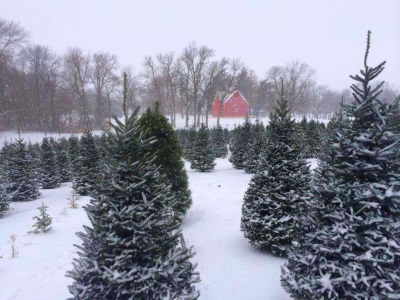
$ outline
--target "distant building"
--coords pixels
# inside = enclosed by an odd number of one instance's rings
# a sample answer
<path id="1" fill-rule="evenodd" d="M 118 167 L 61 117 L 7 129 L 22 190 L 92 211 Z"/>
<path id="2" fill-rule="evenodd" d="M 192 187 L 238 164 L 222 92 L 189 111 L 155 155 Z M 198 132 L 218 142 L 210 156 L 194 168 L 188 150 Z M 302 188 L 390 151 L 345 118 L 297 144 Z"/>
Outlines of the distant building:
<path id="1" fill-rule="evenodd" d="M 249 104 L 241 91 L 236 90 L 236 91 L 230 93 L 222 92 L 221 91 L 216 93 L 212 107 L 212 116 L 217 117 L 219 112 L 221 117 L 247 117 L 249 109 Z M 222 103 L 222 107 L 220 108 L 221 103 Z"/>

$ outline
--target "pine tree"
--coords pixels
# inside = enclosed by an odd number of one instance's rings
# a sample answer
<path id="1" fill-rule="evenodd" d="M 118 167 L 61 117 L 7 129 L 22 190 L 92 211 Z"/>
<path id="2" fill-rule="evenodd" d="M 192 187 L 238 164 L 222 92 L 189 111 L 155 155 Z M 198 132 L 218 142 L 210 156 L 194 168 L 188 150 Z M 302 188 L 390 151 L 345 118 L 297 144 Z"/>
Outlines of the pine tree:
<path id="1" fill-rule="evenodd" d="M 286 256 L 292 243 L 298 241 L 302 233 L 301 216 L 306 212 L 305 200 L 308 195 L 311 176 L 309 168 L 305 160 L 300 158 L 300 151 L 293 137 L 294 133 L 294 121 L 290 116 L 287 102 L 282 99 L 278 102 L 278 106 L 270 116 L 270 137 L 267 143 L 263 166 L 268 167 L 265 171 L 261 170 L 252 177 L 249 187 L 245 194 L 242 209 L 241 231 L 254 247 L 281 256 Z"/>
<path id="2" fill-rule="evenodd" d="M 184 158 L 190 161 L 192 160 L 192 155 L 194 151 L 197 135 L 196 128 L 193 126 L 191 126 L 188 131 L 187 133 L 187 137 L 184 150 Z"/>
<path id="3" fill-rule="evenodd" d="M 141 117 L 139 121 L 147 136 L 155 138 L 155 141 L 148 150 L 156 155 L 155 164 L 161 167 L 160 170 L 161 174 L 165 175 L 167 185 L 171 184 L 171 191 L 177 201 L 177 209 L 179 213 L 184 214 L 188 210 L 192 203 L 191 194 L 188 185 L 188 177 L 185 169 L 184 168 L 184 163 L 182 159 L 183 151 L 181 147 L 176 133 L 166 117 L 160 113 L 158 104 L 157 102 L 154 111 L 154 112 L 149 108 Z"/>
<path id="4" fill-rule="evenodd" d="M 30 160 L 32 161 L 32 166 L 34 174 L 34 180 L 36 180 L 38 185 L 40 185 L 40 181 L 42 176 L 41 167 L 41 153 L 40 144 L 38 143 L 31 144 L 33 143 L 29 142 L 27 148 L 28 155 Z"/>
<path id="5" fill-rule="evenodd" d="M 79 158 L 79 139 L 77 136 L 73 135 L 69 137 L 68 142 L 68 153 L 70 165 L 72 179 L 74 179 L 78 176 L 80 167 Z"/>
<path id="6" fill-rule="evenodd" d="M 235 131 L 236 131 L 233 138 L 231 148 L 231 155 L 229 160 L 235 168 L 239 169 L 243 169 L 245 166 L 246 158 L 249 150 L 249 146 L 252 139 L 251 132 L 251 125 L 249 117 L 246 117 L 244 124 L 238 127 Z"/>
<path id="7" fill-rule="evenodd" d="M 282 270 L 282 284 L 294 299 L 396 299 L 400 294 L 400 228 L 399 224 L 400 208 L 400 155 L 395 148 L 399 143 L 400 137 L 388 120 L 394 114 L 398 113 L 398 103 L 391 105 L 383 103 L 378 99 L 383 82 L 372 89 L 371 83 L 384 69 L 385 61 L 372 69 L 367 63 L 370 46 L 370 32 L 368 32 L 367 48 L 364 60 L 364 70 L 361 70 L 361 75 L 351 76 L 357 83 L 351 86 L 355 101 L 344 108 L 351 122 L 344 123 L 337 129 L 331 146 L 333 155 L 325 164 L 326 170 L 314 190 L 311 204 L 316 207 L 315 215 L 318 221 L 314 230 L 307 235 L 302 245 L 295 250 Z"/>
<path id="8" fill-rule="evenodd" d="M 73 188 L 79 195 L 83 196 L 91 194 L 98 175 L 99 169 L 99 153 L 92 133 L 90 130 L 86 130 L 80 140 L 79 155 L 78 161 L 79 165 L 76 175 L 73 182 Z"/>
<path id="9" fill-rule="evenodd" d="M 7 184 L 6 178 L 5 175 L 5 171 L 2 160 L 0 157 L 0 218 L 9 208 L 9 198 L 6 192 Z"/>
<path id="10" fill-rule="evenodd" d="M 8 181 L 8 185 L 6 191 L 9 196 L 10 201 L 16 201 L 14 202 L 25 201 L 31 201 L 37 199 L 40 194 L 38 188 L 39 188 L 37 182 L 34 178 L 34 164 L 29 156 L 26 148 L 26 144 L 20 138 L 9 150 L 13 155 L 9 158 L 7 175 Z"/>
<path id="11" fill-rule="evenodd" d="M 54 145 L 55 149 L 55 158 L 58 168 L 60 182 L 68 182 L 72 180 L 70 164 L 69 160 L 68 151 L 69 144 L 67 139 L 63 137 L 59 139 L 59 141 Z"/>
<path id="12" fill-rule="evenodd" d="M 190 168 L 199 171 L 204 172 L 213 170 L 215 166 L 215 159 L 210 141 L 209 131 L 204 124 L 201 124 L 197 136 L 192 155 L 191 164 Z"/>
<path id="13" fill-rule="evenodd" d="M 228 152 L 227 143 L 225 137 L 224 132 L 221 126 L 218 126 L 212 130 L 212 141 L 213 151 L 216 158 L 224 158 L 227 156 Z"/>
<path id="14" fill-rule="evenodd" d="M 3 147 L 0 152 L 0 218 L 9 208 L 9 197 L 7 193 L 8 181 L 7 175 L 8 167 L 8 160 L 10 159 L 8 156 L 9 149 L 10 145 L 8 143 L 4 143 Z"/>
<path id="15" fill-rule="evenodd" d="M 48 207 L 44 205 L 44 203 L 43 202 L 41 206 L 37 208 L 39 211 L 39 216 L 34 216 L 32 220 L 36 220 L 36 222 L 33 226 L 34 230 L 33 230 L 27 233 L 34 233 L 36 234 L 40 232 L 46 232 L 52 229 L 51 225 L 52 223 L 52 219 L 47 212 Z"/>
<path id="16" fill-rule="evenodd" d="M 52 145 L 56 144 L 53 139 L 52 143 L 48 138 L 44 138 L 41 145 L 41 162 L 40 166 L 41 170 L 41 178 L 40 182 L 43 189 L 51 189 L 58 188 L 60 185 L 59 171 L 56 163 L 54 150 Z"/>
<path id="17" fill-rule="evenodd" d="M 84 300 L 101 299 L 196 299 L 199 295 L 194 285 L 198 280 L 198 275 L 189 259 L 194 255 L 191 249 L 186 247 L 173 209 L 174 201 L 167 186 L 160 179 L 158 169 L 154 164 L 155 157 L 148 150 L 154 139 L 145 139 L 135 113 L 122 124 L 117 118 L 114 126 L 115 134 L 109 134 L 109 152 L 96 188 L 95 197 L 85 209 L 91 221 L 91 227 L 85 226 L 83 232 L 77 233 L 84 243 L 79 247 L 78 258 L 73 261 L 74 268 L 66 274 L 73 279 L 73 284 L 68 287 L 74 299 Z"/>
<path id="18" fill-rule="evenodd" d="M 311 119 L 309 123 L 308 121 L 306 132 L 305 135 L 305 139 L 308 149 L 306 158 L 316 158 L 321 150 L 321 130 L 319 125 L 315 120 Z"/>
<path id="19" fill-rule="evenodd" d="M 263 144 L 265 139 L 264 134 L 265 136 L 265 130 L 262 123 L 257 117 L 256 124 L 251 126 L 251 137 L 250 144 L 246 153 L 245 157 L 244 168 L 245 172 L 250 174 L 255 173 L 259 169 L 260 163 L 260 156 L 263 148 Z"/>

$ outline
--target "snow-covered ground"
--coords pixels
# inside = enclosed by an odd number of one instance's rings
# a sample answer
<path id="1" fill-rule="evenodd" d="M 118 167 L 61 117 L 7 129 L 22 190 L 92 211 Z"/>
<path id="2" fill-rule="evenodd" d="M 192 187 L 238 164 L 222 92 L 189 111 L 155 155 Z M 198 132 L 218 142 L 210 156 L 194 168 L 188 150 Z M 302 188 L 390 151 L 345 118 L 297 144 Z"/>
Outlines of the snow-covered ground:
<path id="1" fill-rule="evenodd" d="M 192 245 L 197 253 L 192 261 L 197 262 L 202 281 L 198 286 L 201 292 L 201 298 L 208 300 L 234 299 L 241 300 L 272 299 L 270 300 L 290 299 L 280 284 L 280 268 L 285 260 L 261 252 L 251 247 L 240 231 L 240 224 L 242 200 L 251 176 L 243 171 L 234 169 L 227 159 L 218 159 L 215 170 L 208 173 L 193 172 L 186 163 L 193 200 L 193 204 L 183 222 L 183 232 L 188 245 Z M 81 242 L 74 233 L 82 230 L 82 225 L 89 223 L 86 214 L 82 208 L 89 201 L 89 197 L 82 197 L 78 200 L 79 208 L 64 210 L 68 206 L 66 199 L 71 196 L 71 185 L 68 183 L 57 189 L 49 190 L 41 190 L 42 195 L 38 200 L 24 203 L 11 203 L 11 211 L 0 219 L 0 275 L 0 300 L 43 300 L 66 299 L 69 295 L 67 285 L 72 281 L 64 276 L 66 271 L 71 269 L 71 263 L 77 249 L 72 244 Z M 27 234 L 34 222 L 31 218 L 37 214 L 37 209 L 43 201 L 49 208 L 49 213 L 53 220 L 53 230 L 44 234 Z M 16 246 L 19 253 L 16 258 L 11 258 L 11 246 L 8 241 L 11 234 L 17 235 Z M 315 166 L 317 160 L 312 160 L 311 164 Z"/>
<path id="2" fill-rule="evenodd" d="M 227 128 L 231 130 L 237 126 L 244 123 L 245 118 L 241 117 L 226 117 L 220 119 L 220 123 L 223 128 Z M 177 115 L 176 120 L 176 128 L 185 128 L 185 118 L 182 118 L 181 115 Z M 209 116 L 208 123 L 210 128 L 217 126 L 217 118 L 215 117 Z M 265 125 L 269 124 L 269 117 L 264 117 L 259 119 Z M 294 116 L 295 122 L 300 122 L 303 116 Z M 318 119 L 318 121 L 326 124 L 330 121 L 327 119 Z M 189 126 L 193 124 L 193 116 L 189 116 Z M 200 116 L 200 122 L 203 122 L 205 124 L 206 121 L 204 116 Z M 250 119 L 253 124 L 256 120 L 255 116 L 250 118 Z M 312 120 L 308 116 L 307 121 Z"/>
<path id="3" fill-rule="evenodd" d="M 24 139 L 27 142 L 31 141 L 32 143 L 37 142 L 41 142 L 44 136 L 43 132 L 21 132 L 20 136 L 14 131 L 9 131 L 1 132 L 0 130 L 0 149 L 5 141 L 14 141 L 20 137 Z M 227 128 L 230 130 L 234 129 L 236 125 L 237 126 L 244 123 L 245 118 L 235 118 L 221 118 L 220 123 L 223 128 Z M 179 129 L 185 128 L 185 119 L 178 115 L 176 119 L 176 128 Z M 63 137 L 68 137 L 72 134 L 68 133 L 47 133 L 47 137 L 52 137 L 56 138 Z M 217 122 L 217 118 L 209 116 L 209 128 L 216 126 Z M 263 122 L 266 126 L 269 122 L 269 117 L 259 119 Z M 325 119 L 320 119 L 317 121 L 321 122 L 328 123 L 329 120 Z M 193 116 L 190 116 L 189 121 L 189 125 L 193 124 Z M 295 117 L 296 121 L 301 121 L 301 116 Z M 99 134 L 102 132 L 98 130 L 93 132 L 95 134 Z M 253 122 L 255 122 L 256 118 L 249 119 Z M 201 120 L 205 123 L 205 119 L 203 116 Z M 78 136 L 82 135 L 79 132 L 77 135 Z M 168 120 L 170 118 L 167 116 Z M 307 119 L 310 120 L 310 118 Z"/>
<path id="4" fill-rule="evenodd" d="M 188 244 L 193 245 L 197 253 L 194 259 L 198 264 L 198 268 L 202 280 L 199 286 L 202 299 L 213 300 L 229 299 L 234 300 L 268 300 L 290 299 L 289 295 L 284 291 L 280 284 L 280 268 L 285 260 L 261 252 L 251 247 L 240 230 L 241 209 L 243 197 L 252 176 L 243 171 L 234 169 L 227 159 L 217 159 L 217 164 L 215 170 L 209 173 L 203 173 L 190 170 L 187 162 L 186 167 L 188 171 L 190 187 L 194 202 L 183 223 L 183 233 Z"/>
<path id="5" fill-rule="evenodd" d="M 0 300 L 26 299 L 35 300 L 66 299 L 69 295 L 67 287 L 71 280 L 65 277 L 65 272 L 71 268 L 71 263 L 76 251 L 72 244 L 81 242 L 74 232 L 82 230 L 82 225 L 90 223 L 82 208 L 89 201 L 89 197 L 81 197 L 78 201 L 79 208 L 75 209 L 68 209 L 67 198 L 71 197 L 71 184 L 64 184 L 61 188 L 49 190 L 41 190 L 41 197 L 37 200 L 29 202 L 11 203 L 11 209 L 8 214 L 0 219 L 0 262 Z M 52 230 L 46 233 L 28 234 L 34 223 L 32 217 L 38 215 L 37 207 L 43 203 L 49 207 L 48 212 L 53 219 Z M 18 254 L 16 258 L 11 258 L 11 246 L 9 242 L 11 233 L 17 235 L 16 247 Z"/>

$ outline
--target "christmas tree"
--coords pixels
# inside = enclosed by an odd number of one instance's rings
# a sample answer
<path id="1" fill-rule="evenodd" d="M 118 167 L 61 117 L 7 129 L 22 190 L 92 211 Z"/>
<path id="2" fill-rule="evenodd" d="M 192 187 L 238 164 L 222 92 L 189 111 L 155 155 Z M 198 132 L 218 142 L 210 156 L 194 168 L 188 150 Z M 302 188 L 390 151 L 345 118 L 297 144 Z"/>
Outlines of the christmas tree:
<path id="1" fill-rule="evenodd" d="M 46 232 L 52 229 L 51 226 L 52 222 L 52 218 L 48 215 L 47 210 L 48 207 L 44 205 L 44 203 L 43 202 L 41 206 L 37 208 L 39 211 L 39 216 L 34 216 L 33 219 L 37 221 L 36 222 L 33 226 L 34 230 L 29 232 L 29 233 L 33 233 Z"/>
<path id="2" fill-rule="evenodd" d="M 255 124 L 251 126 L 251 135 L 250 146 L 249 146 L 245 156 L 244 169 L 246 173 L 255 173 L 258 169 L 260 165 L 260 157 L 263 147 L 265 140 L 265 130 L 263 125 L 261 121 L 257 118 Z"/>
<path id="3" fill-rule="evenodd" d="M 209 130 L 202 123 L 198 132 L 193 151 L 191 160 L 191 164 L 190 168 L 199 171 L 203 172 L 210 171 L 214 169 L 215 165 L 214 161 L 215 159 L 211 144 L 209 134 Z"/>
<path id="4" fill-rule="evenodd" d="M 218 126 L 212 130 L 212 139 L 213 151 L 216 158 L 224 158 L 227 156 L 228 152 L 227 143 L 226 141 L 224 132 L 221 126 Z"/>
<path id="5" fill-rule="evenodd" d="M 244 124 L 235 129 L 235 133 L 232 141 L 231 150 L 231 155 L 229 160 L 235 168 L 240 169 L 244 169 L 250 146 L 252 140 L 252 136 L 250 118 L 246 117 Z"/>
<path id="6" fill-rule="evenodd" d="M 269 138 L 267 142 L 263 166 L 266 166 L 266 170 L 260 170 L 252 177 L 249 187 L 245 194 L 242 209 L 242 218 L 241 229 L 251 244 L 260 249 L 281 256 L 286 256 L 292 243 L 297 241 L 302 234 L 301 217 L 306 211 L 305 200 L 309 192 L 309 185 L 311 174 L 305 160 L 300 158 L 300 151 L 294 139 L 294 121 L 290 116 L 287 102 L 282 97 L 275 110 L 270 116 L 270 123 Z"/>
<path id="7" fill-rule="evenodd" d="M 368 32 L 367 48 L 364 60 L 364 67 L 360 75 L 350 76 L 357 82 L 351 86 L 355 102 L 343 107 L 350 122 L 343 123 L 336 130 L 331 146 L 333 155 L 325 163 L 326 170 L 314 190 L 311 205 L 316 207 L 315 215 L 318 222 L 312 232 L 307 235 L 303 243 L 290 255 L 288 263 L 282 269 L 282 284 L 294 299 L 397 299 L 400 294 L 400 228 L 399 224 L 400 208 L 400 153 L 396 150 L 400 137 L 394 126 L 386 121 L 398 112 L 398 103 L 388 105 L 379 100 L 383 82 L 373 88 L 370 83 L 384 70 L 385 61 L 375 67 L 368 67 L 367 62 L 370 46 L 370 32 Z"/>
<path id="8" fill-rule="evenodd" d="M 60 185 L 59 171 L 56 163 L 54 150 L 52 144 L 54 145 L 54 140 L 51 144 L 48 138 L 44 138 L 41 145 L 41 162 L 40 166 L 41 170 L 41 178 L 40 182 L 43 189 L 51 189 L 59 187 Z"/>
<path id="9" fill-rule="evenodd" d="M 171 191 L 177 201 L 177 211 L 184 215 L 188 209 L 192 202 L 188 185 L 188 179 L 186 171 L 184 168 L 184 163 L 182 159 L 183 151 L 179 143 L 177 135 L 166 117 L 160 113 L 158 104 L 157 102 L 154 111 L 150 110 L 150 108 L 142 115 L 139 121 L 147 136 L 156 138 L 154 142 L 147 150 L 156 155 L 155 164 L 160 167 L 161 174 L 165 175 L 166 183 L 167 185 L 171 185 Z"/>
<path id="10" fill-rule="evenodd" d="M 78 162 L 79 164 L 73 182 L 73 188 L 78 194 L 83 196 L 91 194 L 99 172 L 99 152 L 96 146 L 95 140 L 91 131 L 90 130 L 86 130 L 81 138 L 80 142 Z"/>
<path id="11" fill-rule="evenodd" d="M 109 134 L 109 146 L 107 158 L 97 184 L 95 197 L 86 208 L 92 227 L 84 226 L 84 232 L 77 233 L 84 243 L 79 247 L 78 258 L 73 261 L 74 269 L 66 274 L 73 279 L 73 284 L 68 287 L 74 299 L 84 300 L 101 299 L 197 299 L 199 295 L 194 285 L 199 279 L 190 260 L 193 255 L 192 249 L 186 247 L 179 229 L 179 222 L 175 216 L 174 201 L 168 188 L 160 179 L 159 168 L 154 165 L 155 157 L 149 150 L 155 139 L 145 138 L 135 113 L 125 120 L 125 125 L 116 118 L 113 127 L 115 134 Z"/>
<path id="12" fill-rule="evenodd" d="M 184 150 L 184 156 L 187 160 L 191 161 L 195 146 L 197 135 L 196 128 L 193 126 L 191 126 L 188 131 Z"/>
<path id="13" fill-rule="evenodd" d="M 7 173 L 8 183 L 6 191 L 9 197 L 10 201 L 31 201 L 37 199 L 40 194 L 38 188 L 38 184 L 34 177 L 35 174 L 34 169 L 34 163 L 31 159 L 26 148 L 26 144 L 24 143 L 22 139 L 18 139 L 8 151 L 12 152 L 12 155 L 9 159 L 7 169 Z"/>
<path id="14" fill-rule="evenodd" d="M 80 167 L 79 158 L 79 139 L 77 136 L 73 135 L 69 137 L 68 142 L 68 154 L 70 165 L 72 179 L 74 179 L 78 176 Z"/>
<path id="15" fill-rule="evenodd" d="M 54 144 L 55 150 L 55 158 L 58 168 L 60 182 L 68 182 L 72 180 L 70 164 L 69 160 L 68 151 L 69 144 L 67 139 L 63 137 L 59 139 L 57 143 Z"/>

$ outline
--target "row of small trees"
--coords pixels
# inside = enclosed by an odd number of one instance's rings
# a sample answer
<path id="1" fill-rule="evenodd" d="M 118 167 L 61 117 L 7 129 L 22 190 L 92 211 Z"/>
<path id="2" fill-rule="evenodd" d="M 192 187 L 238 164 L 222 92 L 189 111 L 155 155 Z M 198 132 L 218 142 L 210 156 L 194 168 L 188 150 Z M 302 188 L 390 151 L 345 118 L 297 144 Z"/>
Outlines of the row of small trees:
<path id="1" fill-rule="evenodd" d="M 258 118 L 253 125 L 247 117 L 244 123 L 236 127 L 232 132 L 232 138 L 230 144 L 230 149 L 232 153 L 229 159 L 235 168 L 244 170 L 248 173 L 255 173 L 260 169 L 265 167 L 263 159 L 267 154 L 266 153 L 269 141 L 273 137 L 272 128 L 274 113 L 270 118 L 270 123 L 265 127 Z M 320 123 L 312 119 L 309 122 L 305 117 L 298 123 L 292 122 L 293 131 L 290 136 L 292 140 L 291 143 L 296 144 L 299 154 L 303 158 L 318 158 L 321 154 L 321 152 L 329 134 L 327 129 L 324 123 Z M 278 110 L 284 109 L 278 105 Z M 287 106 L 285 109 L 289 111 Z M 333 122 L 332 120 L 329 124 Z"/>
<path id="2" fill-rule="evenodd" d="M 60 187 L 61 183 L 73 181 L 73 188 L 81 195 L 88 195 L 91 191 L 99 169 L 101 148 L 100 146 L 101 138 L 95 139 L 91 132 L 87 131 L 82 135 L 81 139 L 73 135 L 69 139 L 63 138 L 56 140 L 52 138 L 44 138 L 41 144 L 26 144 L 21 138 L 13 143 L 5 143 L 0 153 L 0 160 L 1 164 L 0 171 L 0 196 L 2 203 L 1 207 L 3 212 L 8 208 L 8 202 L 13 201 L 17 202 L 24 201 L 31 201 L 36 199 L 40 196 L 39 188 L 46 189 L 51 189 Z"/>
<path id="3" fill-rule="evenodd" d="M 380 102 L 379 97 L 383 83 L 371 89 L 371 82 L 384 70 L 385 61 L 373 69 L 367 65 L 370 43 L 369 31 L 363 69 L 361 75 L 351 76 L 358 83 L 352 85 L 355 100 L 352 104 L 343 106 L 343 112 L 331 124 L 331 130 L 318 167 L 313 178 L 295 139 L 295 125 L 288 113 L 288 105 L 283 93 L 277 109 L 271 115 L 269 134 L 262 160 L 264 164 L 252 178 L 243 203 L 241 228 L 246 238 L 256 247 L 280 256 L 288 256 L 289 260 L 282 268 L 281 284 L 294 299 L 396 299 L 400 293 L 400 228 L 399 224 L 400 208 L 400 153 L 399 149 L 400 133 L 397 123 L 400 99 L 390 105 Z"/>
<path id="4" fill-rule="evenodd" d="M 90 131 L 85 132 L 80 141 L 76 136 L 58 141 L 45 138 L 41 144 L 27 146 L 22 140 L 6 145 L 1 156 L 6 167 L 2 169 L 7 178 L 2 194 L 17 202 L 15 195 L 20 194 L 22 184 L 29 183 L 30 189 L 37 193 L 33 196 L 24 192 L 17 201 L 27 201 L 36 199 L 39 195 L 38 188 L 57 188 L 60 184 L 60 174 L 71 174 L 64 179 L 73 181 L 73 187 L 80 195 L 92 195 L 90 203 L 85 208 L 92 226 L 77 234 L 82 240 L 74 267 L 67 275 L 74 279 L 73 284 L 69 287 L 74 299 L 122 299 L 126 298 L 151 299 L 161 298 L 178 299 L 194 299 L 199 297 L 194 285 L 200 279 L 190 259 L 194 254 L 191 248 L 187 247 L 179 228 L 183 216 L 191 204 L 191 197 L 186 173 L 182 159 L 183 152 L 176 134 L 166 118 L 161 114 L 157 105 L 154 111 L 149 110 L 139 118 L 136 111 L 123 122 L 115 118 L 111 131 L 95 138 Z M 19 187 L 13 193 L 10 189 L 10 175 L 25 169 L 29 176 L 18 178 Z M 59 162 L 58 147 L 67 156 L 68 170 L 64 170 Z M 24 149 L 24 155 L 15 156 L 15 150 Z M 19 162 L 22 167 L 18 169 L 14 168 L 14 162 Z"/>

